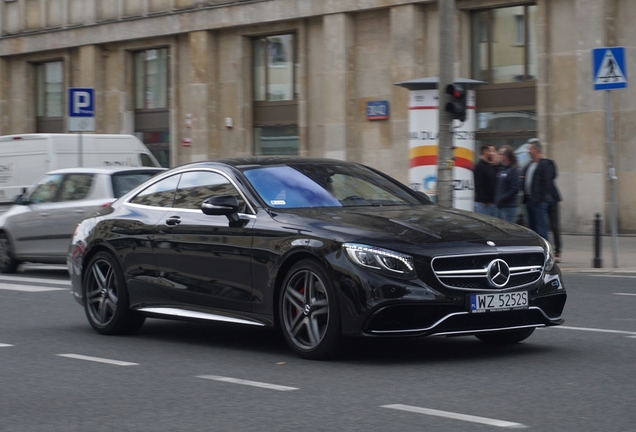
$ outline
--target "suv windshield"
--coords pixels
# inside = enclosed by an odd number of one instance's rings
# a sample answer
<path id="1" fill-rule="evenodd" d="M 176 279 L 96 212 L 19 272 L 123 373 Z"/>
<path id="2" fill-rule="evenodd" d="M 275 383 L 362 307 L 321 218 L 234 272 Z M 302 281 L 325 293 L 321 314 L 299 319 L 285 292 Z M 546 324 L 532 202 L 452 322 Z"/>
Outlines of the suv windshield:
<path id="1" fill-rule="evenodd" d="M 265 203 L 274 208 L 340 207 L 357 206 L 379 206 L 424 204 L 397 184 L 365 167 L 354 165 L 327 164 L 323 165 L 293 164 L 295 165 L 273 166 L 245 169 L 244 174 Z"/>
<path id="2" fill-rule="evenodd" d="M 114 196 L 115 198 L 119 198 L 131 190 L 156 174 L 156 172 L 137 172 L 133 173 L 117 173 L 112 175 L 112 184 Z"/>

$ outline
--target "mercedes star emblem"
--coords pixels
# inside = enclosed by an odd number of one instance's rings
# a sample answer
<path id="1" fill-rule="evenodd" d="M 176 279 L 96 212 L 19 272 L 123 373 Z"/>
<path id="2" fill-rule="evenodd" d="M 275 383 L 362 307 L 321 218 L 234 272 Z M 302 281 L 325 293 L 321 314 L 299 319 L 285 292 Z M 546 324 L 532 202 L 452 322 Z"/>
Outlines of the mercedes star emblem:
<path id="1" fill-rule="evenodd" d="M 500 259 L 495 259 L 488 265 L 487 272 L 487 277 L 489 282 L 493 287 L 500 288 L 504 287 L 508 282 L 510 278 L 510 269 L 508 265 L 504 260 Z"/>

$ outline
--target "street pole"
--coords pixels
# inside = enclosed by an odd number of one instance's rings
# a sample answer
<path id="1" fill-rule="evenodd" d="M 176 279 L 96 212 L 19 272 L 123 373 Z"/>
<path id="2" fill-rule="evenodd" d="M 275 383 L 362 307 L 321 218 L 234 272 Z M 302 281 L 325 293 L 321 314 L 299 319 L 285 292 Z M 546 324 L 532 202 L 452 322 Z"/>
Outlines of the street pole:
<path id="1" fill-rule="evenodd" d="M 611 104 L 611 90 L 605 90 L 606 114 L 607 145 L 608 163 L 608 172 L 610 183 L 610 211 L 611 221 L 612 243 L 612 256 L 613 268 L 618 268 L 618 262 L 617 221 L 617 210 L 616 187 L 616 182 L 617 178 L 615 173 L 612 134 L 613 136 L 613 130 Z"/>
<path id="2" fill-rule="evenodd" d="M 440 36 L 439 56 L 439 126 L 437 192 L 437 203 L 442 206 L 453 207 L 453 186 L 452 182 L 453 162 L 453 131 L 451 114 L 445 111 L 445 106 L 450 100 L 450 96 L 446 94 L 446 86 L 454 83 L 455 19 L 456 10 L 455 5 L 455 0 L 438 0 Z"/>

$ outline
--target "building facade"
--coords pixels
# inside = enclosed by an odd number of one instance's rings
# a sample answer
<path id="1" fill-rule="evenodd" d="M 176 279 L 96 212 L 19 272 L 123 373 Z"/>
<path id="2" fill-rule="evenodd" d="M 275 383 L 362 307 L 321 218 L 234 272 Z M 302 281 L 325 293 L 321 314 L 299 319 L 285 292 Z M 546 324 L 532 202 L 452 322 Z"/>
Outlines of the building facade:
<path id="1" fill-rule="evenodd" d="M 394 83 L 438 75 L 439 39 L 437 0 L 2 0 L 0 7 L 0 134 L 67 131 L 67 87 L 93 87 L 96 94 L 96 128 L 98 133 L 134 133 L 142 139 L 165 167 L 220 157 L 255 155 L 294 155 L 336 158 L 360 162 L 380 169 L 407 183 L 409 166 L 408 91 Z M 595 212 L 609 220 L 609 185 L 604 92 L 593 91 L 591 49 L 604 46 L 626 46 L 628 71 L 636 69 L 636 30 L 630 18 L 636 17 L 636 3 L 632 0 L 457 0 L 455 75 L 488 82 L 477 90 L 477 145 L 486 142 L 520 148 L 530 138 L 538 137 L 544 143 L 546 155 L 556 161 L 559 169 L 558 185 L 562 194 L 562 229 L 566 232 L 591 232 Z M 612 92 L 614 158 L 617 178 L 619 232 L 636 233 L 636 188 L 630 187 L 636 179 L 636 103 L 633 87 Z M 388 101 L 388 119 L 371 120 L 366 117 L 367 102 Z"/>

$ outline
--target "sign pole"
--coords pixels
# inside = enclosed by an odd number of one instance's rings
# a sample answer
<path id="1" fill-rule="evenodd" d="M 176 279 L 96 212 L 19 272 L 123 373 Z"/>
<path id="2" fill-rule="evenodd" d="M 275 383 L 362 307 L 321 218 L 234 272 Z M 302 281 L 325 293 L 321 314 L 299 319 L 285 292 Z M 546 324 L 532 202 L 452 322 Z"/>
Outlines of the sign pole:
<path id="1" fill-rule="evenodd" d="M 80 132 L 78 136 L 78 166 L 81 167 L 83 166 L 83 156 L 82 154 L 83 150 L 82 133 Z"/>
<path id="2" fill-rule="evenodd" d="M 613 143 L 612 139 L 613 131 L 611 104 L 611 90 L 605 90 L 606 114 L 607 147 L 608 163 L 608 171 L 610 183 L 610 213 L 611 221 L 612 243 L 612 260 L 614 268 L 618 268 L 618 264 L 617 253 L 618 249 L 617 234 L 617 210 L 616 187 L 616 181 L 617 179 L 614 166 Z"/>

